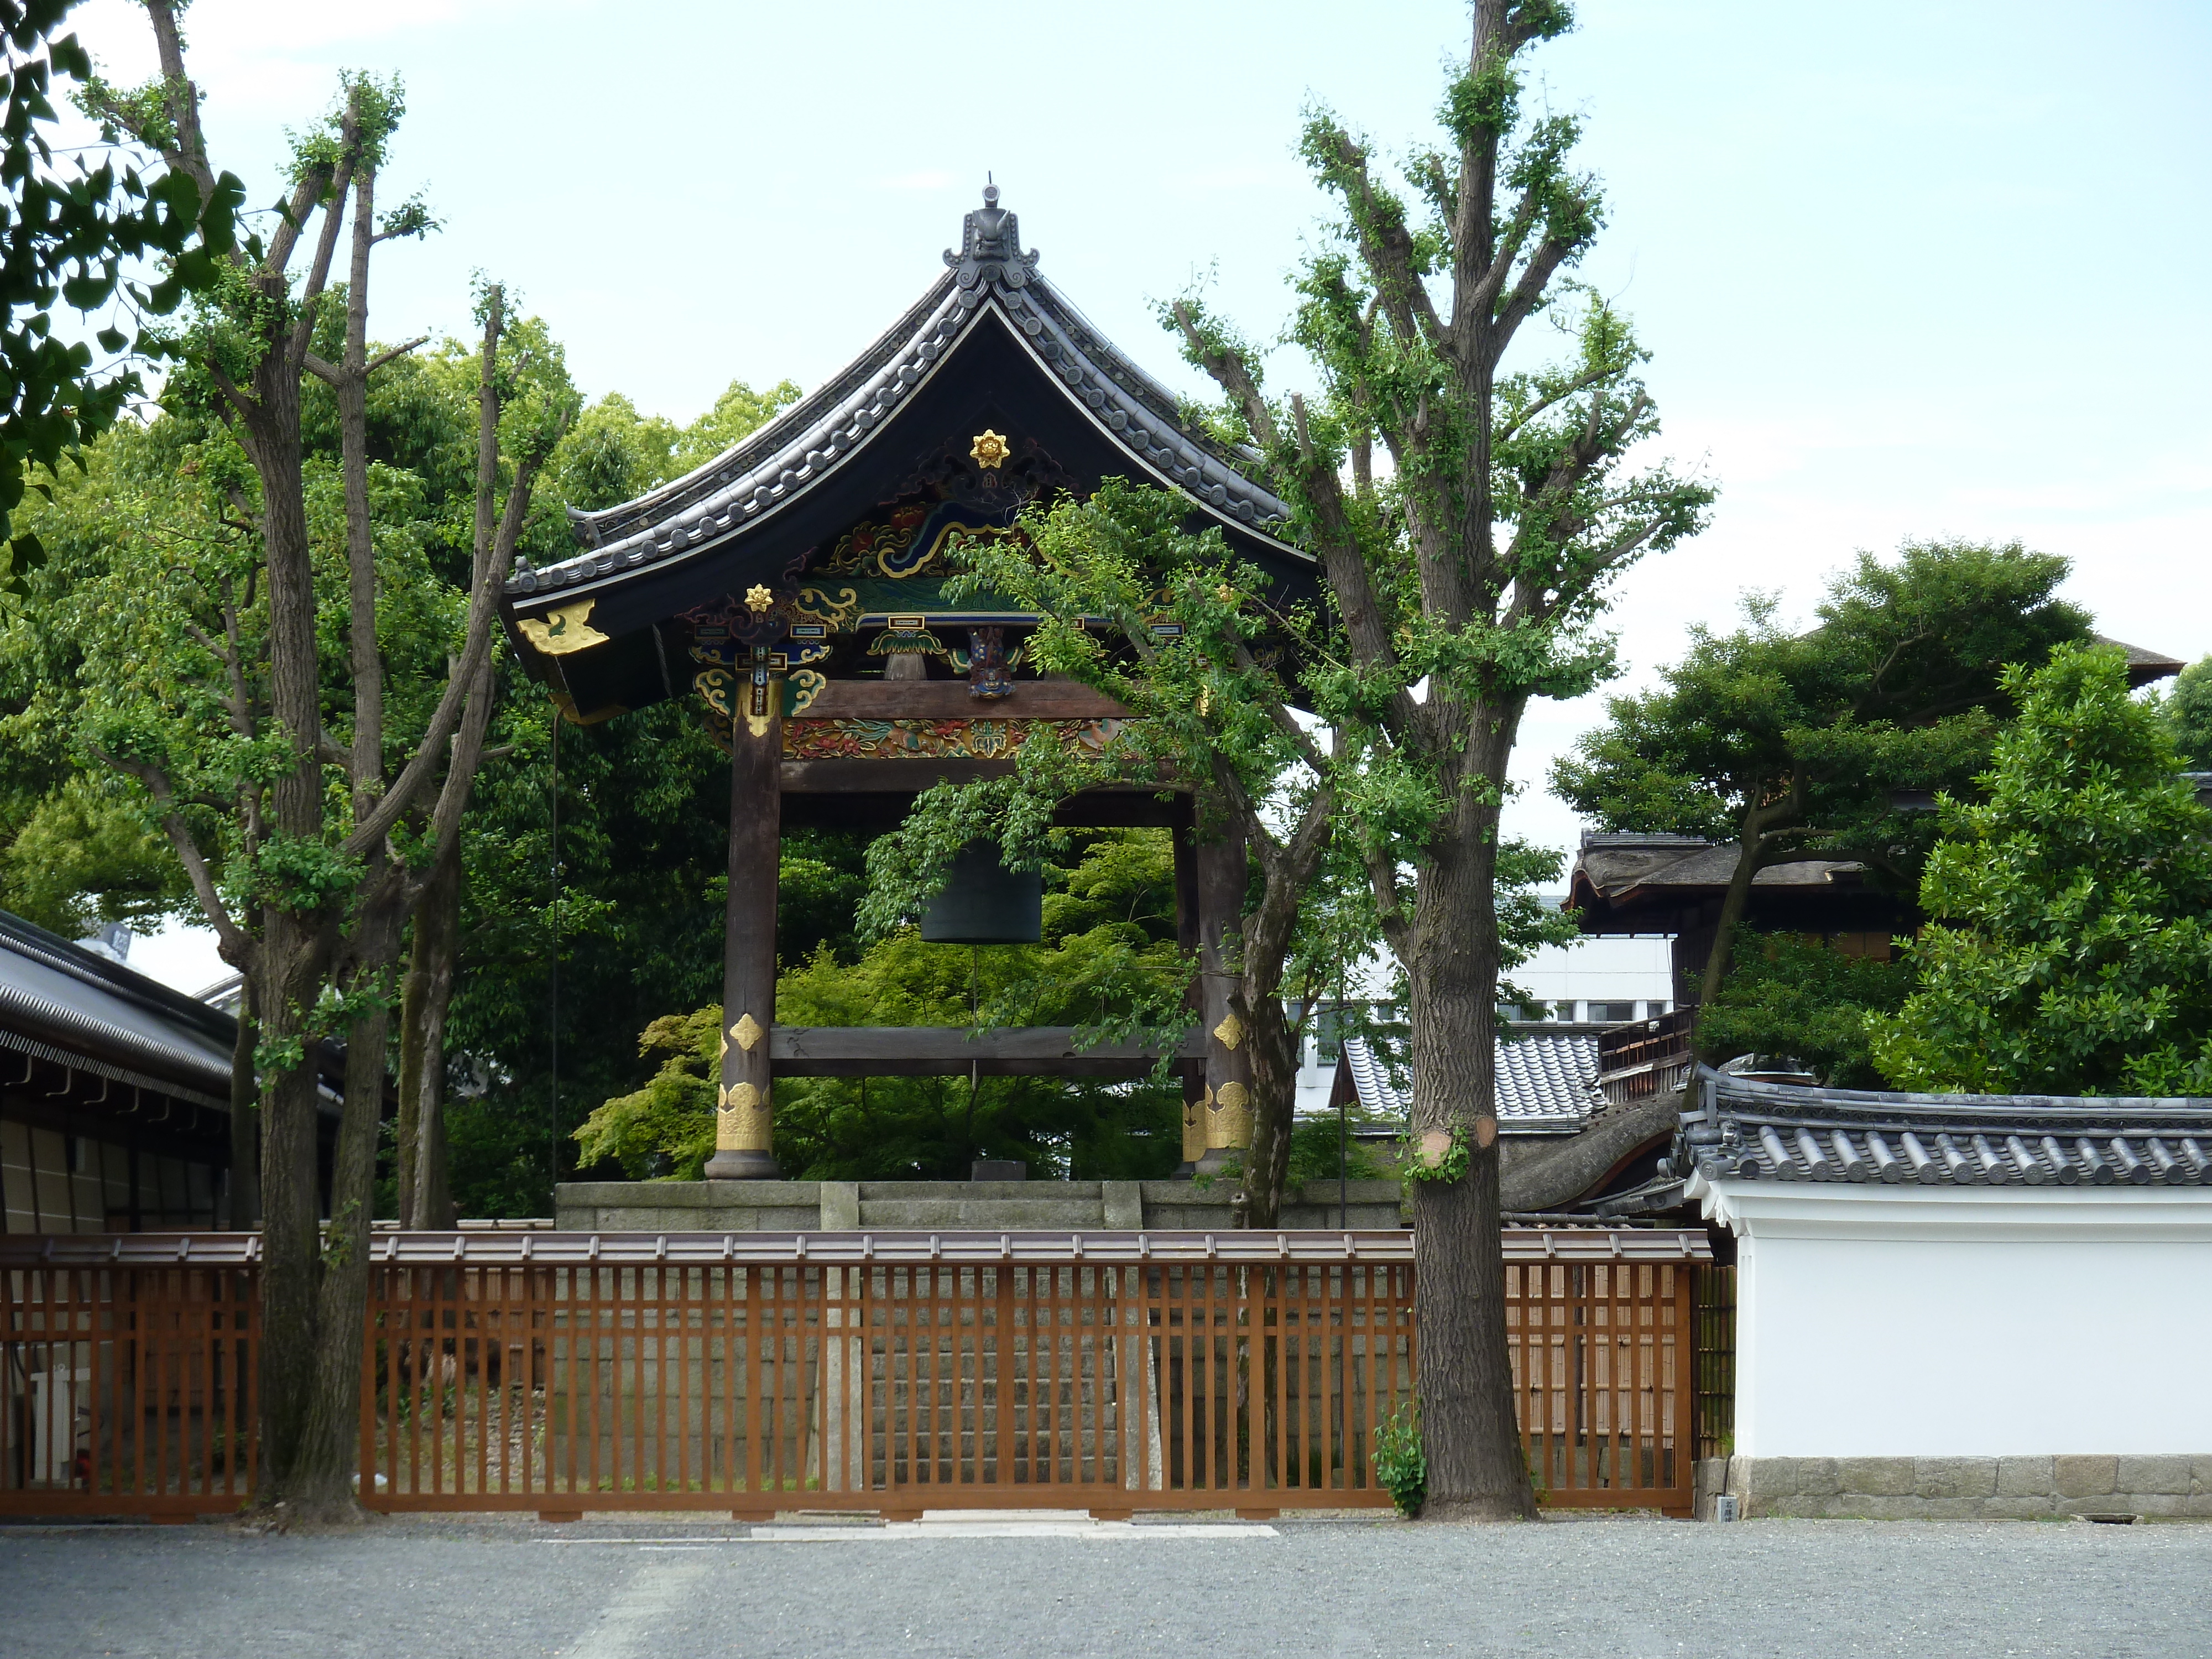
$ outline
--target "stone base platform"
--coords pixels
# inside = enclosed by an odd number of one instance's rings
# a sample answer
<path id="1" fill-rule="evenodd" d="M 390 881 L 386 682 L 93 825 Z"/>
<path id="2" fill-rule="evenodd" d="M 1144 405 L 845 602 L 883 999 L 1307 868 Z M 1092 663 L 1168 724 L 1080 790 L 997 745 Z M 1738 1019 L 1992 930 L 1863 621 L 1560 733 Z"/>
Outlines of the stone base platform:
<path id="1" fill-rule="evenodd" d="M 1702 1460 L 1697 1473 L 1697 1518 L 1711 1519 L 1712 1495 L 1723 1490 L 1737 1497 L 1742 1518 L 1770 1516 L 1894 1519 L 2049 1519 L 2111 1515 L 2212 1518 L 2212 1454 L 2158 1455 L 2080 1455 L 1931 1457 L 1745 1457 Z"/>
<path id="2" fill-rule="evenodd" d="M 930 1229 L 949 1231 L 1230 1231 L 1235 1226 L 1234 1182 L 1218 1181 L 1203 1188 L 1190 1182 L 748 1182 L 664 1181 L 563 1183 L 556 1188 L 556 1226 L 570 1231 L 840 1231 Z M 1390 1230 L 1401 1226 L 1401 1183 L 1383 1179 L 1348 1183 L 1349 1212 L 1340 1222 L 1336 1182 L 1291 1194 L 1279 1224 L 1285 1229 Z"/>

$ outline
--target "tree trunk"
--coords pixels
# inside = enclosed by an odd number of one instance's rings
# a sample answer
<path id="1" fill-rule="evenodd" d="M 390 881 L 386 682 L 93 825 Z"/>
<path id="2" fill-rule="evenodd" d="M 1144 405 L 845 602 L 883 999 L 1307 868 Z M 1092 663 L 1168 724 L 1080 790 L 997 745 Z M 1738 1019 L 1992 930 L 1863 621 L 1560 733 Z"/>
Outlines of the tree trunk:
<path id="1" fill-rule="evenodd" d="M 315 1314 L 318 1330 L 305 1431 L 288 1483 L 288 1499 L 296 1517 L 328 1521 L 356 1518 L 360 1512 L 354 1484 L 359 1470 L 360 1382 L 377 1146 L 386 1075 L 392 981 L 398 936 L 398 906 L 382 905 L 363 921 L 356 939 L 357 965 L 350 988 L 370 994 L 368 1010 L 349 1024 L 343 1108 L 333 1165 L 330 1218 L 324 1229 Z"/>
<path id="2" fill-rule="evenodd" d="M 264 1049 L 274 1055 L 299 1057 L 271 1066 L 263 1079 L 261 1188 L 264 1242 L 258 1382 L 260 1435 L 258 1498 L 264 1507 L 295 1504 L 310 1494 L 304 1452 L 308 1442 L 320 1344 L 321 1210 L 318 1164 L 318 1077 L 320 1042 L 306 1033 L 306 1011 L 313 1006 L 321 980 L 321 943 L 308 925 L 273 905 L 266 911 L 264 940 L 270 972 L 257 994 Z"/>
<path id="3" fill-rule="evenodd" d="M 1495 835 L 1462 834 L 1438 839 L 1419 878 L 1415 959 L 1408 967 L 1413 1085 L 1411 1128 L 1422 1160 L 1440 1164 L 1456 1134 L 1468 1150 L 1468 1171 L 1457 1180 L 1415 1180 L 1413 1197 L 1419 1400 L 1429 1480 L 1424 1516 L 1445 1521 L 1534 1518 L 1535 1507 L 1516 1420 L 1504 1315 L 1495 1087 L 1495 998 L 1499 954 L 1494 906 Z"/>
<path id="4" fill-rule="evenodd" d="M 460 863 L 458 842 L 435 867 L 416 908 L 412 948 L 403 999 L 399 1093 L 400 1215 L 404 1227 L 419 1230 L 446 1230 L 453 1226 L 443 1105 L 446 1070 L 443 1030 L 455 980 L 459 945 Z"/>
<path id="5" fill-rule="evenodd" d="M 262 1195 L 264 1220 L 260 1397 L 264 1431 L 259 1461 L 261 1501 L 301 1511 L 331 1508 L 331 1471 L 314 1447 L 324 1321 L 317 1158 L 319 1041 L 307 1029 L 334 953 L 336 924 L 309 906 L 315 890 L 295 892 L 272 878 L 262 921 L 264 982 L 254 990 L 266 1051 L 279 1057 L 264 1079 Z M 279 336 L 270 343 L 253 375 L 254 411 L 238 423 L 240 439 L 262 482 L 269 618 L 270 707 L 294 763 L 270 785 L 272 841 L 319 847 L 325 833 L 325 791 L 319 757 L 321 695 L 312 556 L 305 514 L 300 434 L 298 372 Z M 282 315 L 283 278 L 264 277 L 256 279 Z"/>
<path id="6" fill-rule="evenodd" d="M 242 975 L 232 1066 L 230 1116 L 229 1227 L 234 1231 L 250 1231 L 260 1222 L 258 1082 L 256 1067 L 257 1024 L 252 1014 L 252 975 Z"/>
<path id="7" fill-rule="evenodd" d="M 1753 881 L 1763 863 L 1765 837 L 1786 819 L 1784 810 L 1754 804 L 1746 811 L 1738 846 L 1738 856 L 1723 900 L 1712 945 L 1701 976 L 1698 1006 L 1700 1015 L 1693 1037 L 1694 1057 L 1700 1064 L 1712 1063 L 1704 1039 L 1702 1012 L 1714 1002 L 1730 968 L 1735 933 L 1746 918 Z"/>
<path id="8" fill-rule="evenodd" d="M 1296 1095 L 1299 1045 L 1278 994 L 1262 994 L 1234 1000 L 1247 1024 L 1252 1115 L 1251 1142 L 1244 1159 L 1243 1192 L 1247 1200 L 1245 1225 L 1250 1228 L 1278 1227 L 1285 1192 Z"/>

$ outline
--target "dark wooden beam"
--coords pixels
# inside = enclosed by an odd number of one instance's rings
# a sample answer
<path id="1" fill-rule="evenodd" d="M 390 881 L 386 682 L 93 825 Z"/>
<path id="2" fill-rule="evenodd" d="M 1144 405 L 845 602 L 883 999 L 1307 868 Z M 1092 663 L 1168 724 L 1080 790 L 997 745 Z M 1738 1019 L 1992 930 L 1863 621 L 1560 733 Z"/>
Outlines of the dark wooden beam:
<path id="1" fill-rule="evenodd" d="M 1054 1027 L 974 1031 L 965 1028 L 815 1028 L 777 1026 L 770 1033 L 769 1053 L 776 1075 L 788 1077 L 968 1076 L 972 1069 L 981 1076 L 1060 1076 L 1073 1078 L 1138 1078 L 1152 1071 L 1158 1052 L 1127 1043 L 1078 1047 L 1076 1028 Z M 1204 1054 L 1203 1034 L 1188 1032 L 1177 1051 L 1185 1059 Z"/>
<path id="2" fill-rule="evenodd" d="M 915 797 L 909 793 L 882 792 L 785 793 L 782 802 L 782 825 L 787 829 L 817 829 L 878 833 L 898 827 L 911 809 Z M 1054 813 L 1054 823 L 1071 828 L 1168 827 L 1176 823 L 1176 802 L 1188 799 L 1177 793 L 1163 799 L 1155 793 L 1135 790 L 1090 791 L 1061 803 Z"/>
<path id="3" fill-rule="evenodd" d="M 903 817 L 915 794 L 941 781 L 964 783 L 1012 773 L 1012 761 L 948 757 L 888 758 L 843 757 L 781 763 L 783 822 L 793 827 L 875 829 L 891 828 Z M 1085 792 L 1060 805 L 1054 822 L 1070 827 L 1161 827 L 1176 822 L 1175 794 L 1164 799 L 1160 790 L 1133 787 Z"/>
<path id="4" fill-rule="evenodd" d="M 793 722 L 830 718 L 951 720 L 955 719 L 1076 719 L 1128 718 L 1128 710 L 1100 692 L 1075 681 L 1018 679 L 1014 694 L 1002 699 L 985 700 L 973 696 L 965 680 L 830 680 Z"/>
<path id="5" fill-rule="evenodd" d="M 962 783 L 1012 774 L 1013 761 L 948 757 L 888 758 L 840 757 L 839 758 L 781 762 L 781 790 L 785 795 L 900 793 L 911 796 L 943 781 Z"/>

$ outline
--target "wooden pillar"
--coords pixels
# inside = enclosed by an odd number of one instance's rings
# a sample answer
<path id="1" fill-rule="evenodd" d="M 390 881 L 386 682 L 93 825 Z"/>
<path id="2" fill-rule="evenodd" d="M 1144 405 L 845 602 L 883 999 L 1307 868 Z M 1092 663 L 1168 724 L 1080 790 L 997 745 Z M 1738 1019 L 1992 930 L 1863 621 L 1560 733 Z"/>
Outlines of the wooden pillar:
<path id="1" fill-rule="evenodd" d="M 769 1035 L 775 1021 L 777 895 L 781 833 L 781 685 L 767 647 L 759 647 L 733 698 L 723 1028 L 716 1121 L 716 1150 L 703 1170 L 708 1179 L 777 1179 L 781 1174 L 773 1151 L 773 1105 Z"/>
<path id="2" fill-rule="evenodd" d="M 1174 884 L 1178 948 L 1187 963 L 1200 957 L 1200 937 L 1193 798 L 1184 793 L 1176 796 L 1170 829 L 1174 860 Z M 1191 1176 L 1206 1152 L 1206 1062 L 1201 1058 L 1183 1060 L 1181 1066 L 1182 1092 L 1181 1163 L 1176 1172 L 1177 1178 Z M 1195 1023 L 1203 1012 L 1203 975 L 1194 976 L 1186 994 L 1186 1006 Z"/>
<path id="3" fill-rule="evenodd" d="M 1251 1144 L 1249 1054 L 1243 1023 L 1231 1009 L 1229 994 L 1231 975 L 1224 958 L 1224 935 L 1241 933 L 1248 875 L 1246 848 L 1242 836 L 1217 830 L 1194 848 L 1202 981 L 1200 1018 L 1207 1033 L 1204 1103 L 1205 1150 L 1197 1164 L 1200 1173 L 1211 1174 L 1234 1160 Z"/>

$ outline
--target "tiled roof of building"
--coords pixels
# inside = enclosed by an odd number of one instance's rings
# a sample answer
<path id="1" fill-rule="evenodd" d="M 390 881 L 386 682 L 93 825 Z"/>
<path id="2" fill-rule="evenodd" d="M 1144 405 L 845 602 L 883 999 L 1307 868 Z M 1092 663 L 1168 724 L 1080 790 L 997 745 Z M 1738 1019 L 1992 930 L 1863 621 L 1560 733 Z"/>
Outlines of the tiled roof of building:
<path id="1" fill-rule="evenodd" d="M 1256 477 L 1263 464 L 1256 451 L 1231 449 L 1194 429 L 1171 392 L 1106 340 L 1036 270 L 1037 254 L 1021 250 L 1017 216 L 997 206 L 998 191 L 986 190 L 984 209 L 966 215 L 961 251 L 945 254 L 948 270 L 899 320 L 845 370 L 724 455 L 628 504 L 571 516 L 586 550 L 543 568 L 521 568 L 505 586 L 509 601 L 582 590 L 625 571 L 702 553 L 771 517 L 841 468 L 950 356 L 985 313 L 995 313 L 1130 459 L 1132 476 L 1173 486 L 1228 523 L 1274 537 L 1287 529 L 1290 508 Z M 1285 556 L 1305 558 L 1285 544 Z"/>
<path id="2" fill-rule="evenodd" d="M 1723 1179 L 1997 1186 L 2110 1184 L 2212 1185 L 2212 1099 L 1937 1095 L 1827 1089 L 1754 1081 L 1702 1068 L 1692 1083 L 1670 1158 L 1673 1173 Z"/>
<path id="3" fill-rule="evenodd" d="M 1603 1101 L 1594 1084 L 1598 1070 L 1598 1040 L 1594 1031 L 1560 1031 L 1524 1027 L 1496 1042 L 1496 1089 L 1500 1133 L 1536 1133 L 1569 1132 L 1580 1128 Z M 1351 1038 L 1345 1044 L 1346 1061 L 1364 1109 L 1378 1115 L 1405 1118 L 1411 1103 L 1393 1082 L 1388 1064 L 1364 1039 Z"/>
<path id="4" fill-rule="evenodd" d="M 79 1056 L 119 1076 L 183 1085 L 210 1106 L 228 1106 L 235 1029 L 234 1019 L 126 966 L 0 911 L 0 1048 L 49 1057 Z"/>

